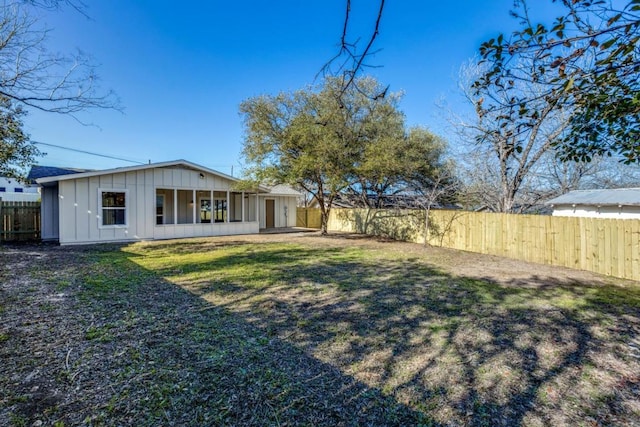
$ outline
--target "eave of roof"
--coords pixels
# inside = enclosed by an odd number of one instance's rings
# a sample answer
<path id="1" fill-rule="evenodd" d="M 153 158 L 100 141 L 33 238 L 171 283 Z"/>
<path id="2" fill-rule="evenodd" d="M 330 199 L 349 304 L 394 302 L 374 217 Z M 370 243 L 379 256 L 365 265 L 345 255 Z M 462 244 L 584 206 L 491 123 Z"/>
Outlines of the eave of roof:
<path id="1" fill-rule="evenodd" d="M 117 173 L 121 173 L 174 166 L 184 166 L 189 168 L 221 177 L 238 183 L 240 180 L 231 176 L 205 167 L 182 159 L 178 160 L 164 162 L 152 163 L 141 165 L 85 172 L 59 176 L 44 177 L 36 179 L 36 183 L 43 184 L 60 181 L 84 178 L 97 176 Z M 260 188 L 264 191 L 268 191 L 268 189 Z"/>
<path id="2" fill-rule="evenodd" d="M 27 177 L 27 181 L 31 183 L 35 183 L 37 179 L 41 178 L 59 176 L 89 172 L 94 170 L 88 169 L 66 168 L 60 167 L 41 165 L 33 165 L 31 168 Z"/>
<path id="3" fill-rule="evenodd" d="M 272 187 L 268 188 L 269 195 L 278 196 L 282 196 L 299 197 L 303 195 L 288 185 L 279 184 Z"/>
<path id="4" fill-rule="evenodd" d="M 595 206 L 640 206 L 640 188 L 623 188 L 619 189 L 578 190 L 575 190 L 547 201 L 545 204 L 550 205 L 572 205 Z"/>

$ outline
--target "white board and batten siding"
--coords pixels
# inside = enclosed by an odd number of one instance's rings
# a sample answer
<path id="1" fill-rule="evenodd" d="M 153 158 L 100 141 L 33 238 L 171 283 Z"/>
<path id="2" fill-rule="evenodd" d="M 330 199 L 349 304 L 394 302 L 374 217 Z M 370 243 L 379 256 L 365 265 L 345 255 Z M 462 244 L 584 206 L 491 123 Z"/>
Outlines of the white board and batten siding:
<path id="1" fill-rule="evenodd" d="M 155 219 L 155 211 L 156 189 L 206 190 L 228 191 L 233 183 L 221 177 L 205 173 L 204 178 L 200 178 L 201 172 L 187 169 L 162 169 L 158 168 L 110 174 L 60 181 L 58 189 L 59 216 L 60 220 L 59 240 L 61 244 L 159 239 L 253 233 L 258 231 L 258 223 L 186 224 L 171 224 L 156 226 Z M 106 190 L 125 191 L 127 195 L 126 226 L 102 227 L 99 209 L 100 192 Z"/>
<path id="2" fill-rule="evenodd" d="M 62 244 L 74 244 L 196 237 L 258 233 L 260 228 L 266 226 L 265 207 L 265 198 L 274 199 L 274 227 L 295 227 L 297 192 L 280 188 L 281 193 L 269 195 L 270 189 L 261 186 L 259 196 L 254 192 L 233 191 L 237 179 L 207 168 L 182 160 L 160 163 L 100 171 L 89 171 L 61 176 L 42 177 L 36 180 L 42 187 L 42 237 L 48 240 L 57 240 Z M 125 225 L 103 225 L 101 206 L 104 191 L 109 192 L 125 193 Z M 227 201 L 225 222 L 215 222 L 213 218 L 200 222 L 199 209 L 201 199 L 215 200 L 215 192 L 219 192 L 217 201 L 224 194 Z M 164 196 L 162 224 L 157 224 L 156 196 Z"/>
<path id="3" fill-rule="evenodd" d="M 289 196 L 260 195 L 260 214 L 259 218 L 260 224 L 260 228 L 262 229 L 266 228 L 266 200 L 274 200 L 274 228 L 292 227 L 296 227 L 296 220 L 297 198 Z"/>
<path id="4" fill-rule="evenodd" d="M 547 201 L 546 204 L 553 208 L 552 216 L 585 217 L 590 217 L 606 219 L 640 219 L 640 188 L 617 188 L 615 189 L 605 189 L 575 190 L 559 196 Z"/>
<path id="5" fill-rule="evenodd" d="M 640 219 L 640 206 L 588 206 L 584 205 L 580 206 L 564 205 L 553 206 L 553 216 L 584 217 L 589 217 L 615 219 Z"/>

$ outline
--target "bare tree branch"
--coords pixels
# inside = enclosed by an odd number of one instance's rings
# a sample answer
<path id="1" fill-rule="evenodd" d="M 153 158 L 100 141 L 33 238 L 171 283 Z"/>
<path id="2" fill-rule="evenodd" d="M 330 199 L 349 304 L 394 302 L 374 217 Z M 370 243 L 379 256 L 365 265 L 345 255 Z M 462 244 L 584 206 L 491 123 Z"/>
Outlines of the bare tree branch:
<path id="1" fill-rule="evenodd" d="M 112 91 L 103 91 L 99 88 L 96 68 L 89 56 L 79 51 L 71 56 L 51 53 L 46 48 L 49 30 L 41 25 L 33 14 L 35 8 L 56 11 L 67 5 L 86 16 L 84 3 L 80 0 L 8 0 L 0 3 L 0 117 L 0 175 L 19 177 L 26 175 L 26 170 L 41 153 L 23 130 L 22 118 L 28 108 L 68 115 L 84 125 L 77 113 L 94 108 L 109 108 L 120 109 L 119 101 Z"/>
<path id="2" fill-rule="evenodd" d="M 363 68 L 372 67 L 366 64 L 365 60 L 377 52 L 372 50 L 375 41 L 379 35 L 380 25 L 384 10 L 385 0 L 379 0 L 379 4 L 376 17 L 374 28 L 363 51 L 358 53 L 357 48 L 360 41 L 359 37 L 353 41 L 349 41 L 349 24 L 351 19 L 351 0 L 346 0 L 345 9 L 345 17 L 340 42 L 340 47 L 338 53 L 333 57 L 323 66 L 318 74 L 322 74 L 324 76 L 342 74 L 344 81 L 342 89 L 340 93 L 340 98 L 355 82 L 356 78 Z M 375 96 L 384 97 L 386 90 Z M 337 67 L 334 66 L 338 63 Z"/>
<path id="3" fill-rule="evenodd" d="M 96 67 L 89 56 L 80 51 L 70 55 L 53 54 L 47 51 L 46 46 L 48 29 L 40 27 L 38 21 L 30 13 L 29 7 L 37 6 L 56 10 L 62 3 L 70 5 L 76 10 L 83 11 L 83 3 L 70 1 L 60 2 L 52 0 L 31 0 L 33 1 L 6 3 L 2 6 L 2 19 L 0 23 L 0 94 L 17 103 L 43 111 L 70 115 L 77 119 L 76 114 L 87 109 L 100 108 L 111 108 L 120 109 L 119 101 L 112 91 L 102 91 L 98 85 Z"/>

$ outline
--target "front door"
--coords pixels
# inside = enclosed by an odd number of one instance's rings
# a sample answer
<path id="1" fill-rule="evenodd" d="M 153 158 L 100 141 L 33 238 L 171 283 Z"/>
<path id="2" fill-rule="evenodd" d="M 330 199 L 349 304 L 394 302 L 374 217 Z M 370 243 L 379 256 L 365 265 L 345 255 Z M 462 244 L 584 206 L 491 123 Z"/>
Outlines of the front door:
<path id="1" fill-rule="evenodd" d="M 274 201 L 272 198 L 271 200 L 267 199 L 265 200 L 266 206 L 266 212 L 265 210 L 266 218 L 266 228 L 274 228 L 275 226 L 274 217 L 275 219 L 275 212 Z"/>

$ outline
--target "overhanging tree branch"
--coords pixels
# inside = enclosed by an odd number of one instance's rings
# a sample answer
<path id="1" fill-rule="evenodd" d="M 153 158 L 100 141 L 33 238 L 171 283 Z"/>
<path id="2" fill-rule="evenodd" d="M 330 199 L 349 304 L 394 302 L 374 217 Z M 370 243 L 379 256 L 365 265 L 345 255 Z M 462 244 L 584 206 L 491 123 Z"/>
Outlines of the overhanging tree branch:
<path id="1" fill-rule="evenodd" d="M 79 2 L 46 0 L 6 3 L 1 7 L 3 19 L 0 23 L 0 94 L 20 104 L 43 111 L 71 115 L 77 118 L 76 114 L 87 109 L 100 108 L 108 108 L 121 109 L 119 101 L 113 91 L 102 91 L 98 85 L 97 68 L 88 55 L 79 51 L 72 55 L 64 55 L 49 53 L 45 47 L 49 30 L 40 26 L 37 20 L 30 15 L 30 7 L 42 7 L 48 9 L 56 9 L 63 5 L 69 5 L 80 11 L 84 11 L 84 4 Z"/>
<path id="2" fill-rule="evenodd" d="M 379 35 L 380 29 L 380 25 L 383 14 L 385 4 L 385 0 L 379 0 L 375 22 L 373 30 L 371 34 L 368 38 L 364 50 L 359 54 L 357 50 L 360 39 L 359 37 L 354 41 L 349 41 L 349 24 L 351 19 L 351 0 L 346 0 L 344 16 L 345 16 L 340 41 L 340 47 L 338 53 L 326 63 L 321 69 L 320 73 L 325 76 L 342 74 L 343 78 L 343 84 L 338 96 L 342 97 L 345 93 L 354 83 L 356 78 L 363 69 L 369 66 L 364 62 L 367 58 L 376 53 L 372 49 L 375 41 Z M 372 96 L 384 96 L 386 89 Z M 339 63 L 338 68 L 333 68 L 338 61 Z"/>

